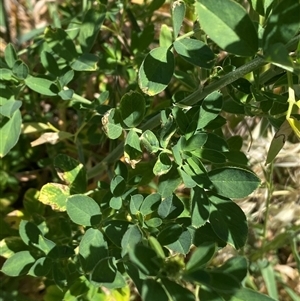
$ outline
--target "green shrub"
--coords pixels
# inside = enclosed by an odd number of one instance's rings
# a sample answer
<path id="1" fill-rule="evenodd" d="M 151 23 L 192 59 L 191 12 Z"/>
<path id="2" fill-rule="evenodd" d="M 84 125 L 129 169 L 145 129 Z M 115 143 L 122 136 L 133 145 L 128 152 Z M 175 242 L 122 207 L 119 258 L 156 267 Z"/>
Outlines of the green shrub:
<path id="1" fill-rule="evenodd" d="M 12 44 L 8 44 L 1 62 L 0 81 L 1 144 L 0 151 L 4 168 L 2 186 L 5 198 L 12 201 L 2 210 L 7 222 L 11 206 L 18 197 L 9 198 L 10 187 L 15 187 L 16 182 L 9 172 L 20 170 L 30 161 L 48 172 L 33 188 L 27 189 L 21 198 L 22 208 L 15 217 L 16 227 L 10 227 L 3 221 L 1 255 L 7 259 L 2 266 L 2 273 L 12 277 L 26 275 L 43 278 L 46 286 L 45 300 L 106 300 L 105 293 L 108 289 L 116 300 L 129 300 L 129 279 L 144 300 L 245 300 L 275 300 L 248 288 L 245 282 L 248 271 L 247 258 L 238 253 L 220 266 L 210 264 L 217 252 L 228 244 L 239 250 L 245 246 L 248 234 L 246 215 L 232 199 L 247 198 L 260 184 L 260 180 L 250 169 L 247 157 L 242 150 L 242 137 L 226 135 L 224 128 L 231 115 L 259 117 L 277 128 L 266 162 L 271 164 L 292 131 L 300 138 L 300 119 L 296 109 L 300 104 L 296 99 L 293 83 L 299 74 L 299 35 L 299 2 L 294 0 L 278 1 L 249 1 L 248 10 L 233 0 L 174 1 L 171 5 L 171 17 L 162 17 L 159 13 L 164 1 L 156 0 L 146 4 L 133 4 L 126 1 L 90 4 L 81 12 L 76 3 L 60 7 L 56 27 L 47 26 L 42 34 L 35 36 L 29 46 L 17 52 Z M 185 20 L 194 21 L 192 29 Z M 281 94 L 273 92 L 276 87 Z"/>

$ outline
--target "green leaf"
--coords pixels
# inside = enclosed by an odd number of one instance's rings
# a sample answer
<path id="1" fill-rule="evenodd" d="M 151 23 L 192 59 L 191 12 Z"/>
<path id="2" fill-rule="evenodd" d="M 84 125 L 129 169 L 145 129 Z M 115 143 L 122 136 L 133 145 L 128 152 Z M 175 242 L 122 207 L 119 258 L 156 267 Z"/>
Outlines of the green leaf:
<path id="1" fill-rule="evenodd" d="M 192 244 L 192 238 L 191 234 L 188 229 L 185 229 L 179 236 L 177 240 L 165 246 L 167 247 L 173 251 L 177 253 L 183 254 L 186 255 L 189 251 Z"/>
<path id="2" fill-rule="evenodd" d="M 142 290 L 141 296 L 143 301 L 152 301 L 156 299 L 156 300 L 163 301 L 169 301 L 169 299 L 165 291 L 160 283 L 153 279 L 147 279 L 143 281 Z"/>
<path id="3" fill-rule="evenodd" d="M 31 255 L 29 251 L 22 251 L 17 253 L 16 253 L 4 262 L 1 271 L 5 274 L 11 277 L 14 277 L 26 274 L 28 272 L 35 261 L 35 258 Z"/>
<path id="4" fill-rule="evenodd" d="M 50 259 L 46 257 L 42 257 L 35 261 L 35 262 L 31 267 L 28 273 L 28 275 L 35 277 L 44 277 L 48 275 L 51 269 L 52 263 Z"/>
<path id="5" fill-rule="evenodd" d="M 59 262 L 53 262 L 52 265 L 52 277 L 56 285 L 62 290 L 67 286 L 67 276 L 65 271 L 62 266 Z"/>
<path id="6" fill-rule="evenodd" d="M 290 134 L 292 133 L 292 129 L 289 124 L 287 120 L 285 120 L 281 125 L 277 132 L 275 134 L 271 142 L 268 152 L 266 163 L 267 164 L 271 163 L 276 157 L 283 147 Z"/>
<path id="7" fill-rule="evenodd" d="M 199 117 L 197 125 L 197 129 L 202 129 L 218 116 L 222 109 L 223 101 L 222 94 L 216 91 L 207 96 L 203 101 L 200 108 Z"/>
<path id="8" fill-rule="evenodd" d="M 38 198 L 40 202 L 44 203 L 43 204 L 51 206 L 52 210 L 62 211 L 66 211 L 66 204 L 67 198 L 70 194 L 69 188 L 68 186 L 56 183 L 48 183 L 44 185 L 43 185 Z"/>
<path id="9" fill-rule="evenodd" d="M 127 230 L 129 226 L 129 225 L 133 225 L 129 222 L 120 220 L 112 220 L 108 222 L 107 222 L 104 228 L 103 227 L 106 236 L 113 242 L 116 246 L 121 247 L 121 242 L 123 237 Z"/>
<path id="10" fill-rule="evenodd" d="M 197 0 L 195 5 L 197 14 L 200 21 L 201 27 L 210 38 L 219 46 L 226 51 L 241 56 L 254 56 L 258 48 L 258 38 L 256 30 L 249 16 L 243 7 L 233 0 L 217 0 L 213 1 L 207 0 Z"/>
<path id="11" fill-rule="evenodd" d="M 186 7 L 185 8 L 185 3 L 182 1 L 174 1 L 172 5 L 172 13 L 173 31 L 173 35 L 174 39 L 176 39 L 180 31 L 185 15 Z"/>
<path id="12" fill-rule="evenodd" d="M 300 25 L 300 21 L 299 17 L 300 11 L 300 5 L 299 1 L 289 0 L 285 0 L 274 7 L 272 12 L 267 20 L 263 35 L 263 45 L 264 53 L 267 55 L 271 46 L 278 43 L 285 44 L 291 39 L 295 36 L 299 29 Z"/>
<path id="13" fill-rule="evenodd" d="M 62 290 L 57 286 L 54 284 L 55 285 L 51 285 L 47 286 L 44 298 L 45 301 L 50 301 L 63 300 L 64 294 Z"/>
<path id="14" fill-rule="evenodd" d="M 55 248 L 56 244 L 52 241 L 48 239 L 41 235 L 39 235 L 39 240 L 37 245 L 35 246 L 38 248 L 42 251 L 47 255 Z"/>
<path id="15" fill-rule="evenodd" d="M 151 247 L 156 253 L 159 258 L 165 259 L 165 254 L 163 249 L 161 245 L 158 240 L 154 237 L 153 236 L 149 236 L 148 239 L 149 244 Z"/>
<path id="16" fill-rule="evenodd" d="M 183 38 L 174 42 L 173 44 L 176 51 L 181 57 L 189 63 L 194 65 L 200 67 L 207 69 L 211 69 L 214 65 L 215 61 L 215 57 L 214 54 L 211 50 L 206 44 L 201 41 L 194 39 L 187 38 Z"/>
<path id="17" fill-rule="evenodd" d="M 192 152 L 195 156 L 203 160 L 213 162 L 211 163 L 216 163 L 221 164 L 226 162 L 226 156 L 220 152 L 213 150 L 215 149 L 202 148 L 200 149 Z"/>
<path id="18" fill-rule="evenodd" d="M 26 245 L 34 245 L 34 246 L 38 245 L 39 241 L 39 236 L 42 234 L 38 227 L 33 223 L 25 220 L 21 220 L 19 227 L 19 234 L 21 238 Z"/>
<path id="19" fill-rule="evenodd" d="M 5 102 L 4 103 L 4 104 L 0 106 L 0 114 L 6 117 L 11 118 L 14 114 L 22 105 L 22 101 L 16 100 L 17 101 L 11 100 L 10 100 Z"/>
<path id="20" fill-rule="evenodd" d="M 183 287 L 175 282 L 172 281 L 167 278 L 162 278 L 162 283 L 167 291 L 169 296 L 171 297 L 170 301 L 195 301 L 195 297 L 193 293 L 189 290 Z"/>
<path id="21" fill-rule="evenodd" d="M 112 194 L 116 197 L 121 196 L 124 192 L 126 187 L 126 183 L 123 177 L 118 175 L 111 180 L 110 186 L 110 190 Z"/>
<path id="22" fill-rule="evenodd" d="M 120 197 L 112 197 L 109 202 L 110 209 L 111 208 L 116 210 L 120 210 L 122 207 L 123 202 L 122 197 L 118 196 Z"/>
<path id="23" fill-rule="evenodd" d="M 60 57 L 64 59 L 68 62 L 70 62 L 77 58 L 78 56 L 75 46 L 73 42 L 66 32 L 63 29 L 59 28 L 51 28 L 51 26 L 47 26 L 44 32 L 44 37 L 49 47 Z"/>
<path id="24" fill-rule="evenodd" d="M 157 238 L 160 244 L 164 246 L 167 245 L 168 245 L 178 240 L 183 231 L 182 227 L 178 224 L 174 223 L 164 227 L 162 231 L 159 233 Z"/>
<path id="25" fill-rule="evenodd" d="M 193 244 L 196 246 L 200 246 L 201 245 L 205 242 L 213 242 L 217 243 L 218 247 L 221 248 L 225 247 L 227 243 L 223 240 L 217 236 L 217 235 L 213 230 L 211 225 L 208 221 L 205 225 L 197 229 L 196 230 L 194 236 Z"/>
<path id="26" fill-rule="evenodd" d="M 153 194 L 148 195 L 144 200 L 140 208 L 140 210 L 141 214 L 145 216 L 152 213 L 152 212 L 156 211 L 161 201 L 161 195 L 157 193 L 153 193 Z"/>
<path id="27" fill-rule="evenodd" d="M 266 17 L 268 16 L 274 2 L 274 0 L 251 0 L 251 2 L 253 9 L 259 13 L 261 15 Z"/>
<path id="28" fill-rule="evenodd" d="M 108 256 L 108 245 L 101 231 L 97 229 L 89 228 L 85 233 L 82 238 L 79 245 L 80 262 L 82 267 L 85 272 L 89 272 L 93 269 L 100 259 L 104 258 Z"/>
<path id="29" fill-rule="evenodd" d="M 248 234 L 247 220 L 245 214 L 239 206 L 229 199 L 223 198 L 219 196 L 211 195 L 209 199 L 211 203 L 210 208 L 210 215 L 209 220 L 212 228 L 219 238 L 235 247 L 237 249 L 238 249 L 244 246 L 246 242 Z"/>
<path id="30" fill-rule="evenodd" d="M 134 53 L 141 53 L 145 51 L 151 42 L 154 38 L 155 33 L 154 30 L 154 24 L 152 23 L 144 24 L 144 26 L 143 30 L 138 32 L 134 30 L 131 30 L 131 49 L 133 49 Z"/>
<path id="31" fill-rule="evenodd" d="M 67 301 L 78 301 L 78 298 L 80 298 L 80 296 L 85 295 L 89 292 L 91 284 L 89 282 L 86 278 L 85 276 L 81 276 L 74 281 L 72 283 L 69 287 L 69 288 L 65 293 L 63 297 L 59 299 Z M 93 293 L 94 298 L 98 298 L 97 293 L 93 292 L 94 294 Z M 52 301 L 59 300 L 57 299 L 59 298 L 51 300 L 45 299 L 45 301 Z M 100 300 L 101 296 L 98 300 Z"/>
<path id="32" fill-rule="evenodd" d="M 130 130 L 126 138 L 124 146 L 124 155 L 126 163 L 130 164 L 132 168 L 135 168 L 135 166 L 141 159 L 142 154 L 142 150 L 140 144 L 139 136 L 138 135 L 134 130 Z"/>
<path id="33" fill-rule="evenodd" d="M 123 237 L 121 242 L 122 252 L 122 256 L 126 255 L 129 252 L 139 243 L 140 243 L 143 237 L 141 231 L 137 225 L 129 226 Z"/>
<path id="34" fill-rule="evenodd" d="M 153 168 L 153 171 L 154 175 L 159 176 L 160 176 L 169 172 L 172 167 L 172 162 L 168 154 L 164 152 L 161 152 L 159 155 L 157 160 Z"/>
<path id="35" fill-rule="evenodd" d="M 182 140 L 182 147 L 183 151 L 188 152 L 197 151 L 206 143 L 207 139 L 207 134 L 205 133 L 198 133 L 194 135 L 186 141 L 184 140 Z"/>
<path id="36" fill-rule="evenodd" d="M 148 151 L 151 153 L 156 153 L 159 149 L 159 142 L 157 138 L 153 132 L 149 130 L 147 130 L 141 135 L 140 140 L 141 142 L 146 149 Z"/>
<path id="37" fill-rule="evenodd" d="M 289 53 L 285 46 L 281 43 L 276 43 L 278 44 L 272 44 L 272 45 L 268 47 L 267 53 L 266 60 L 279 67 L 291 72 L 295 72 L 295 73 L 299 72 L 299 66 L 298 66 L 294 64 L 292 59 L 289 55 Z"/>
<path id="38" fill-rule="evenodd" d="M 99 57 L 93 54 L 87 53 L 85 53 L 81 55 L 69 66 L 74 70 L 77 71 L 96 71 L 98 67 L 97 66 L 98 60 L 99 62 Z"/>
<path id="39" fill-rule="evenodd" d="M 278 300 L 277 282 L 275 277 L 275 273 L 274 269 L 270 263 L 265 264 L 265 262 L 261 261 L 258 264 L 260 268 L 262 276 L 264 280 L 266 287 L 267 287 L 268 295 L 276 300 Z"/>
<path id="40" fill-rule="evenodd" d="M 32 90 L 43 95 L 50 96 L 56 96 L 59 91 L 57 86 L 56 83 L 47 79 L 38 77 L 34 77 L 29 75 L 25 80 L 25 84 Z"/>
<path id="41" fill-rule="evenodd" d="M 232 136 L 226 141 L 228 145 L 229 150 L 232 151 L 240 151 L 243 145 L 243 138 L 241 136 L 235 135 L 237 136 Z"/>
<path id="42" fill-rule="evenodd" d="M 1 68 L 0 76 L 0 80 L 7 81 L 15 80 L 14 79 L 13 74 L 11 70 L 6 68 Z"/>
<path id="43" fill-rule="evenodd" d="M 159 177 L 158 189 L 158 193 L 164 198 L 170 196 L 176 189 L 182 181 L 180 176 L 175 166 L 173 166 L 170 171 L 166 174 Z"/>
<path id="44" fill-rule="evenodd" d="M 189 122 L 190 122 L 185 112 L 180 108 L 176 106 L 175 105 L 172 109 L 172 114 L 179 129 L 182 134 L 185 134 L 187 131 L 188 125 L 189 127 Z"/>
<path id="45" fill-rule="evenodd" d="M 228 146 L 225 140 L 221 137 L 215 134 L 211 133 L 207 133 L 207 140 L 205 143 L 204 148 L 215 150 L 220 152 L 224 152 L 228 151 Z"/>
<path id="46" fill-rule="evenodd" d="M 226 295 L 222 294 L 222 297 L 227 301 L 247 301 L 251 300 L 264 301 L 276 301 L 276 300 L 258 292 L 250 289 L 248 288 L 242 288 L 231 294 L 230 295 Z"/>
<path id="47" fill-rule="evenodd" d="M 100 4 L 98 8 L 96 10 L 94 7 L 90 9 L 85 13 L 82 24 L 81 24 L 78 38 L 82 51 L 86 53 L 91 51 L 92 48 L 96 40 L 100 30 L 102 24 L 105 18 L 106 14 L 105 8 L 104 6 Z"/>
<path id="48" fill-rule="evenodd" d="M 100 222 L 101 216 L 100 208 L 98 204 L 91 198 L 85 195 L 84 195 L 79 194 L 68 197 L 66 206 L 67 212 L 72 221 L 80 225 L 87 226 L 91 226 L 96 225 Z"/>
<path id="49" fill-rule="evenodd" d="M 121 98 L 120 107 L 119 107 L 122 120 L 123 123 L 128 127 L 135 127 L 139 125 L 142 121 L 144 117 L 146 104 L 145 101 L 144 97 L 140 93 L 133 91 L 131 91 L 127 93 Z"/>
<path id="50" fill-rule="evenodd" d="M 173 41 L 172 37 L 172 33 L 170 27 L 165 24 L 162 24 L 160 29 L 159 44 L 160 47 L 169 47 L 171 46 Z"/>
<path id="51" fill-rule="evenodd" d="M 139 70 L 139 85 L 142 91 L 146 94 L 152 96 L 157 94 L 163 91 L 168 85 L 173 75 L 174 69 L 174 56 L 172 52 L 166 47 L 159 47 L 150 51 L 145 58 Z"/>
<path id="52" fill-rule="evenodd" d="M 51 74 L 57 77 L 60 76 L 61 72 L 59 69 L 57 62 L 53 55 L 49 52 L 45 51 L 42 51 L 40 56 L 43 67 Z"/>
<path id="53" fill-rule="evenodd" d="M 60 179 L 66 183 L 69 186 L 71 194 L 82 193 L 86 192 L 87 188 L 87 178 L 86 171 L 84 167 L 81 163 L 74 159 L 64 154 L 60 154 L 55 157 L 54 162 L 54 166 Z"/>
<path id="54" fill-rule="evenodd" d="M 224 301 L 224 299 L 216 292 L 204 286 L 202 286 L 200 290 L 198 295 L 200 300 L 220 301 Z"/>
<path id="55" fill-rule="evenodd" d="M 197 228 L 203 226 L 207 221 L 209 217 L 210 208 L 210 204 L 206 194 L 204 190 L 197 186 L 192 189 L 191 206 L 191 225 Z"/>
<path id="56" fill-rule="evenodd" d="M 184 206 L 181 200 L 174 194 L 173 195 L 166 198 L 161 202 L 159 206 L 157 211 L 159 216 L 164 219 L 174 219 L 178 217 L 183 211 L 184 210 Z"/>
<path id="57" fill-rule="evenodd" d="M 0 242 L 0 256 L 1 256 L 7 259 L 8 258 L 10 258 L 13 254 L 23 250 L 27 249 L 26 245 L 25 244 L 20 237 L 14 236 L 4 237 Z"/>
<path id="58" fill-rule="evenodd" d="M 116 109 L 112 108 L 114 109 L 111 109 L 107 112 L 105 114 L 102 118 L 102 123 L 104 132 L 105 132 L 108 137 L 109 138 L 114 140 L 120 137 L 122 133 L 122 127 L 120 123 L 121 121 L 120 113 Z"/>
<path id="59" fill-rule="evenodd" d="M 19 139 L 21 132 L 22 119 L 20 110 L 15 110 L 11 117 L 12 118 L 1 118 L 0 121 L 0 135 L 1 139 L 0 148 L 0 158 L 2 158 L 15 146 Z M 4 113 L 9 113 L 5 109 L 4 107 Z"/>
<path id="60" fill-rule="evenodd" d="M 144 199 L 143 196 L 144 195 L 138 194 L 131 196 L 130 202 L 129 207 L 130 205 L 130 210 L 131 214 L 133 214 L 135 215 L 139 213 L 140 207 Z"/>
<path id="61" fill-rule="evenodd" d="M 66 89 L 68 90 L 62 90 L 58 93 L 58 97 L 59 96 L 64 100 L 68 100 L 72 99 L 74 92 L 74 90 L 70 89 Z"/>
<path id="62" fill-rule="evenodd" d="M 213 270 L 207 270 L 197 270 L 193 272 L 184 274 L 184 279 L 191 282 L 191 281 L 200 283 L 220 293 L 233 293 L 239 289 L 240 287 L 240 283 L 233 277 L 229 274 L 228 274 L 221 272 L 217 272 Z"/>
<path id="63" fill-rule="evenodd" d="M 198 246 L 196 250 L 193 251 L 192 255 L 187 264 L 185 273 L 190 273 L 208 265 L 211 260 L 217 251 L 217 246 L 215 243 L 207 242 Z"/>
<path id="64" fill-rule="evenodd" d="M 134 263 L 145 275 L 156 276 L 158 273 L 160 268 L 161 262 L 161 261 L 157 256 L 154 250 L 146 246 L 142 245 L 136 245 L 134 248 L 129 250 L 129 257 L 133 264 Z"/>
<path id="65" fill-rule="evenodd" d="M 223 196 L 230 198 L 242 198 L 247 196 L 255 190 L 260 184 L 260 180 L 254 173 L 244 169 L 232 167 L 225 167 L 223 168 L 217 168 L 207 173 L 209 177 L 211 182 L 212 182 L 217 193 Z"/>
<path id="66" fill-rule="evenodd" d="M 173 135 L 175 134 L 176 130 L 176 125 L 171 115 L 163 125 L 160 134 L 160 143 L 163 148 L 167 148 L 168 145 Z"/>
<path id="67" fill-rule="evenodd" d="M 66 72 L 61 76 L 60 76 L 58 80 L 59 80 L 60 85 L 62 88 L 66 86 L 66 85 L 70 83 L 70 81 L 73 79 L 74 75 L 74 71 L 72 70 L 70 70 Z"/>
<path id="68" fill-rule="evenodd" d="M 234 256 L 226 261 L 223 265 L 217 268 L 218 271 L 221 271 L 229 274 L 236 278 L 237 281 L 242 282 L 247 275 L 248 269 L 248 263 L 246 258 L 242 256 Z"/>
<path id="69" fill-rule="evenodd" d="M 29 74 L 29 69 L 27 65 L 22 61 L 21 60 L 17 60 L 14 64 L 12 70 L 13 74 L 19 79 L 22 80 L 26 79 Z"/>
<path id="70" fill-rule="evenodd" d="M 154 218 L 146 219 L 145 222 L 146 226 L 150 228 L 157 228 L 162 225 L 162 219 L 161 219 L 157 217 L 152 217 Z"/>
<path id="71" fill-rule="evenodd" d="M 192 178 L 196 175 L 195 174 L 187 164 L 185 164 L 180 167 L 178 167 L 178 171 L 186 188 L 192 188 L 196 186 L 197 184 L 197 182 Z M 202 184 L 201 186 L 203 186 Z M 199 184 L 200 186 L 200 183 Z"/>
<path id="72" fill-rule="evenodd" d="M 5 61 L 9 68 L 12 68 L 16 61 L 17 61 L 18 57 L 16 51 L 11 43 L 8 43 L 6 47 L 5 46 L 4 55 Z M 1 71 L 2 73 L 2 70 Z"/>
<path id="73" fill-rule="evenodd" d="M 50 249 L 47 255 L 47 257 L 53 260 L 69 258 L 74 256 L 75 254 L 73 247 L 70 247 L 66 245 L 56 245 Z M 66 235 L 71 235 L 68 233 L 72 232 L 67 233 L 68 231 L 69 230 L 65 231 L 64 231 Z"/>
<path id="74" fill-rule="evenodd" d="M 128 172 L 127 165 L 123 162 L 121 160 L 117 160 L 119 161 L 115 162 L 114 171 L 115 174 L 123 177 L 125 181 L 128 179 Z"/>

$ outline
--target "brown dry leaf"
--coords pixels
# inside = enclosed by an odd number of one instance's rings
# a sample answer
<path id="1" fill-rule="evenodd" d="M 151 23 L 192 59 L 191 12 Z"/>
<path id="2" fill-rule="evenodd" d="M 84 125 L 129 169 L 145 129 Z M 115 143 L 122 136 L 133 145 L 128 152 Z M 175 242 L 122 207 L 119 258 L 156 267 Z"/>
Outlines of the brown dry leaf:
<path id="1" fill-rule="evenodd" d="M 59 131 L 61 132 L 48 132 L 43 134 L 37 139 L 32 142 L 31 141 L 31 146 L 33 147 L 46 143 L 55 144 L 62 140 L 67 139 L 73 136 L 73 135 L 67 132 Z"/>

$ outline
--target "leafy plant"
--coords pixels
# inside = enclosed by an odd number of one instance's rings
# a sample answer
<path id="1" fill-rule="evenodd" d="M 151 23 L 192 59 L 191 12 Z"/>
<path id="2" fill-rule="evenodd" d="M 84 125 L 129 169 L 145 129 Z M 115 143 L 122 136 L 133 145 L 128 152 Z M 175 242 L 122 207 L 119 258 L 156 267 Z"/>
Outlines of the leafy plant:
<path id="1" fill-rule="evenodd" d="M 258 117 L 267 121 L 278 130 L 270 147 L 266 163 L 272 162 L 292 131 L 300 138 L 299 92 L 294 88 L 299 76 L 299 20 L 300 2 L 292 0 L 279 1 L 250 1 L 246 8 L 232 0 L 174 1 L 171 5 L 171 17 L 166 19 L 156 36 L 151 20 L 162 23 L 155 15 L 165 1 L 154 1 L 143 4 L 100 1 L 73 15 L 79 7 L 68 5 L 59 8 L 65 15 L 67 26 L 47 26 L 41 36 L 37 36 L 23 56 L 12 44 L 8 44 L 1 60 L 0 84 L 1 104 L 0 152 L 7 175 L 12 157 L 21 152 L 22 140 L 43 151 L 45 157 L 39 157 L 39 165 L 53 171 L 41 184 L 27 190 L 22 198 L 23 208 L 16 217 L 16 227 L 3 233 L 1 255 L 6 258 L 2 268 L 3 273 L 12 277 L 26 275 L 48 279 L 45 300 L 108 300 L 105 293 L 108 289 L 116 300 L 130 300 L 129 278 L 144 301 L 155 299 L 164 300 L 275 300 L 250 288 L 247 284 L 248 262 L 240 253 L 217 266 L 212 263 L 218 251 L 229 245 L 240 251 L 247 242 L 248 228 L 246 216 L 234 200 L 246 197 L 258 188 L 261 181 L 251 170 L 242 148 L 242 137 L 226 135 L 224 128 L 231 115 Z M 89 101 L 87 80 L 94 76 L 100 88 Z M 113 85 L 112 77 L 122 78 L 123 84 Z M 184 22 L 185 18 L 195 21 L 192 29 Z M 2 210 L 5 215 L 10 212 L 12 201 Z M 44 109 L 47 103 L 51 108 L 50 113 Z M 4 191 L 9 189 L 8 183 L 3 183 Z"/>

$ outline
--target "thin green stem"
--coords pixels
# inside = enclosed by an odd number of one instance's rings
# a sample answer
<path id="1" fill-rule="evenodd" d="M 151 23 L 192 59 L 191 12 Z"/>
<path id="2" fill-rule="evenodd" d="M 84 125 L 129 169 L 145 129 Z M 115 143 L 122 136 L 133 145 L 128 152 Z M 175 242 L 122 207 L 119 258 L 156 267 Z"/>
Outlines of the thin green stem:
<path id="1" fill-rule="evenodd" d="M 194 35 L 196 31 L 193 30 L 176 38 L 176 41 L 178 41 L 185 38 L 188 38 Z"/>
<path id="2" fill-rule="evenodd" d="M 211 93 L 217 90 L 219 90 L 238 79 L 242 77 L 256 69 L 266 64 L 267 62 L 262 58 L 258 57 L 246 64 L 227 74 L 218 80 L 217 80 L 213 82 L 202 90 L 200 89 L 199 89 L 178 103 L 185 105 L 193 105 L 201 100 Z"/>
<path id="3" fill-rule="evenodd" d="M 270 204 L 272 197 L 274 187 L 273 186 L 273 174 L 274 166 L 272 161 L 269 166 L 269 170 L 267 175 L 268 175 L 266 180 L 267 188 L 267 192 L 266 209 L 264 217 L 263 239 L 263 245 L 264 247 L 267 242 L 267 236 L 268 222 L 269 216 Z"/>

